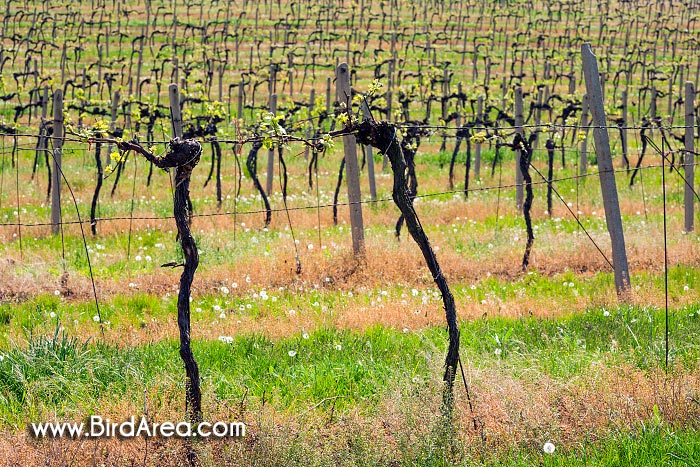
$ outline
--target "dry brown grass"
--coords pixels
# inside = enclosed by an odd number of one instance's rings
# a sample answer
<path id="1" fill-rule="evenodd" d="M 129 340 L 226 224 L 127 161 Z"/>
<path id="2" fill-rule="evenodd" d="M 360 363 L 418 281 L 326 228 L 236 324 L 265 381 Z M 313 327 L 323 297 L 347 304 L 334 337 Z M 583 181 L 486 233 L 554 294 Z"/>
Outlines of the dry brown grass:
<path id="1" fill-rule="evenodd" d="M 249 276 L 249 287 L 292 287 L 300 282 L 323 284 L 328 277 L 332 286 L 342 288 L 375 284 L 390 284 L 425 285 L 432 282 L 418 249 L 409 238 L 397 242 L 390 232 L 366 238 L 366 259 L 360 266 L 348 250 L 349 246 L 335 243 L 336 239 L 322 241 L 330 253 L 319 254 L 316 238 L 301 238 L 314 246 L 313 252 L 301 247 L 302 275 L 295 275 L 294 250 L 286 239 L 272 240 L 270 256 L 256 256 L 237 259 L 235 265 L 208 266 L 204 260 L 197 273 L 195 287 L 205 290 L 224 280 L 234 280 Z M 451 248 L 448 243 L 456 238 L 472 241 L 468 228 L 462 225 L 453 237 L 442 231 L 431 231 L 431 242 L 436 246 L 442 268 L 451 282 L 474 282 L 490 275 L 505 279 L 521 278 L 520 263 L 522 252 L 521 241 L 511 242 L 510 233 L 493 234 L 494 247 L 490 250 L 484 244 L 484 253 L 478 258 L 472 258 Z M 592 243 L 582 234 L 573 235 L 554 232 L 544 232 L 536 237 L 531 270 L 544 275 L 553 275 L 565 272 L 590 273 L 611 270 Z M 60 277 L 48 271 L 60 268 L 56 252 L 26 252 L 22 261 L 18 251 L 9 254 L 0 264 L 0 296 L 21 298 L 60 288 Z M 655 229 L 645 230 L 629 230 L 626 239 L 632 272 L 644 271 L 657 272 L 662 270 L 663 248 L 662 238 Z M 177 271 L 148 268 L 142 273 L 134 272 L 126 274 L 140 284 L 140 290 L 156 294 L 168 289 L 176 282 Z M 682 236 L 669 244 L 669 264 L 700 265 L 696 239 L 690 236 Z M 112 280 L 108 277 L 97 277 L 100 292 L 108 295 L 128 292 L 124 286 L 124 279 Z M 89 288 L 86 278 L 71 274 L 70 287 L 75 297 L 83 299 Z M 594 232 L 594 238 L 606 252 L 607 235 Z M 672 222 L 668 229 L 679 227 Z M 238 280 L 242 287 L 246 287 L 245 281 Z"/>
<path id="2" fill-rule="evenodd" d="M 204 261 L 195 277 L 193 298 L 219 293 L 219 286 L 238 282 L 230 297 L 244 296 L 260 289 L 274 290 L 279 287 L 297 293 L 317 287 L 325 291 L 358 291 L 393 287 L 431 289 L 433 282 L 416 246 L 410 239 L 396 241 L 391 233 L 367 237 L 367 256 L 362 263 L 354 258 L 347 245 L 338 245 L 334 250 L 332 241 L 323 239 L 329 250 L 300 248 L 302 275 L 294 272 L 293 249 L 282 239 L 272 240 L 270 256 L 242 257 L 233 264 L 210 266 Z M 378 324 L 400 329 L 416 329 L 444 322 L 440 303 L 432 302 L 426 307 L 409 295 L 404 299 L 394 297 L 375 307 L 353 302 L 335 308 L 325 315 L 314 314 L 311 305 L 301 298 L 295 306 L 299 312 L 296 316 L 264 314 L 254 319 L 248 316 L 215 324 L 205 320 L 196 323 L 195 336 L 205 338 L 254 332 L 274 338 L 290 335 L 303 329 L 310 331 L 322 327 L 362 329 Z M 59 290 L 66 301 L 91 301 L 92 288 L 88 278 L 74 272 L 64 276 L 56 272 L 58 265 L 44 257 L 47 253 L 42 251 L 33 256 L 25 255 L 24 260 L 10 257 L 0 261 L 0 297 L 2 301 L 24 302 L 42 294 Z M 431 234 L 443 271 L 454 288 L 467 287 L 489 277 L 511 282 L 525 277 L 519 269 L 522 249 L 511 242 L 494 240 L 494 248 L 477 259 L 470 258 L 450 247 L 449 233 L 434 230 Z M 464 297 L 457 297 L 457 308 L 460 319 L 473 319 L 484 316 L 518 317 L 528 315 L 552 317 L 584 310 L 591 307 L 613 305 L 618 301 L 612 288 L 591 294 L 538 297 L 526 294 L 505 299 L 490 297 L 485 303 Z M 558 274 L 574 272 L 579 282 L 609 269 L 588 239 L 582 235 L 546 231 L 537 236 L 531 270 L 554 279 Z M 176 293 L 180 270 L 155 268 L 115 279 L 96 277 L 98 298 L 103 301 L 118 294 L 146 293 L 157 296 Z M 634 286 L 636 273 L 660 273 L 663 266 L 663 243 L 659 233 L 638 228 L 626 232 Z M 176 321 L 171 318 L 157 323 L 146 323 L 143 327 L 107 328 L 108 340 L 131 343 L 149 342 L 176 335 Z M 696 239 L 688 234 L 669 244 L 669 264 L 697 267 L 700 263 Z M 663 294 L 654 288 L 646 286 L 633 291 L 631 301 L 636 304 L 663 306 Z M 677 308 L 697 302 L 697 291 L 671 294 L 671 306 Z M 95 335 L 96 329 L 92 323 L 82 323 L 70 331 L 83 336 Z M 469 238 L 469 227 L 462 225 L 457 236 Z M 604 245 L 607 237 L 598 233 L 595 238 Z M 138 284 L 135 288 L 126 287 L 127 282 Z M 680 227 L 673 221 L 668 228 Z"/>
<path id="3" fill-rule="evenodd" d="M 649 373 L 624 365 L 612 368 L 603 361 L 592 364 L 590 371 L 569 381 L 555 380 L 540 374 L 514 374 L 509 366 L 473 367 L 465 361 L 474 410 L 470 410 L 460 382 L 457 388 L 456 422 L 459 455 L 484 455 L 514 448 L 539 450 L 545 441 L 553 441 L 559 449 L 573 448 L 585 440 L 594 442 L 612 433 L 634 430 L 652 418 L 656 409 L 669 426 L 697 426 L 700 408 L 696 401 L 700 390 L 700 374 L 696 371 L 679 370 L 667 376 L 658 370 Z M 205 442 L 196 446 L 206 465 L 296 465 L 310 460 L 357 459 L 366 464 L 391 465 L 399 459 L 418 459 L 430 443 L 436 443 L 441 424 L 439 405 L 442 383 L 437 378 L 427 383 L 406 383 L 388 391 L 375 410 L 365 410 L 360 407 L 339 411 L 331 410 L 332 400 L 296 413 L 255 400 L 227 401 L 206 397 L 206 419 L 244 421 L 247 426 L 247 435 L 243 440 Z M 0 450 L 7 466 L 43 465 L 48 466 L 81 465 L 121 466 L 126 465 L 160 466 L 182 464 L 184 454 L 183 441 L 156 439 L 147 442 L 143 439 L 33 440 L 25 433 L 6 433 L 0 441 Z M 170 388 L 147 394 L 149 418 L 156 421 L 178 420 L 181 415 L 181 396 Z M 143 407 L 107 402 L 100 408 L 100 415 L 117 421 L 143 412 Z"/>

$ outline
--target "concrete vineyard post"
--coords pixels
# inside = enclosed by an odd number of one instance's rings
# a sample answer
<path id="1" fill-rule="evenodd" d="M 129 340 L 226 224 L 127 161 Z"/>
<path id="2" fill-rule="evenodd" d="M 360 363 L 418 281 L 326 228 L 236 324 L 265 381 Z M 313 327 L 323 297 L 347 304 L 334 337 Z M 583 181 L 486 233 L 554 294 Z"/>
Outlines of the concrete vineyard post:
<path id="1" fill-rule="evenodd" d="M 524 137 L 523 125 L 524 121 L 523 114 L 523 98 L 522 89 L 519 85 L 515 90 L 515 120 L 516 132 Z M 524 194 L 523 189 L 523 175 L 520 166 L 521 151 L 517 148 L 516 153 L 516 159 L 515 163 L 516 167 L 516 206 L 518 210 L 522 210 Z"/>
<path id="2" fill-rule="evenodd" d="M 110 131 L 114 131 L 116 127 L 117 114 L 120 97 L 119 91 L 118 90 L 114 92 L 112 99 L 110 127 Z M 107 161 L 107 165 L 111 165 L 111 155 L 113 144 L 110 142 L 108 146 L 107 156 L 106 161 Z"/>
<path id="3" fill-rule="evenodd" d="M 222 63 L 219 64 L 218 73 L 218 101 L 223 103 L 224 102 L 223 97 L 223 82 L 225 70 L 225 65 Z"/>
<path id="4" fill-rule="evenodd" d="M 622 153 L 626 161 L 626 168 L 629 169 L 629 165 L 628 161 L 629 159 L 627 134 L 628 120 L 628 93 L 625 89 L 622 93 L 622 122 L 621 137 Z"/>
<path id="5" fill-rule="evenodd" d="M 41 123 L 43 127 L 46 123 L 48 110 L 48 106 L 49 92 L 48 86 L 44 86 L 43 91 L 42 97 L 41 114 Z M 38 148 L 43 153 L 47 148 L 47 141 L 46 136 L 48 131 L 44 126 L 44 131 L 42 132 L 38 142 L 39 144 Z"/>
<path id="6" fill-rule="evenodd" d="M 531 148 L 534 152 L 537 149 L 539 140 L 539 135 L 541 131 L 541 108 L 543 100 L 543 90 L 541 86 L 538 86 L 537 95 L 534 113 L 534 123 L 535 127 L 534 129 L 534 133 L 536 137 L 532 143 Z"/>
<path id="7" fill-rule="evenodd" d="M 388 64 L 388 82 L 386 98 L 387 106 L 387 121 L 392 121 L 392 105 L 393 95 L 392 91 L 393 85 L 394 60 L 395 59 L 391 59 Z"/>
<path id="8" fill-rule="evenodd" d="M 673 88 L 674 80 L 669 78 L 668 82 L 669 86 L 667 96 L 668 99 L 667 104 L 667 114 L 670 120 L 672 120 L 668 123 L 673 123 L 672 121 L 673 99 Z"/>
<path id="9" fill-rule="evenodd" d="M 179 81 L 179 65 L 178 58 L 174 56 L 172 60 L 173 68 L 171 75 L 171 82 L 177 84 Z"/>
<path id="10" fill-rule="evenodd" d="M 692 82 L 688 81 L 685 84 L 685 129 L 684 140 L 686 152 L 684 154 L 684 167 L 685 171 L 684 176 L 686 181 L 684 185 L 684 205 L 685 209 L 684 224 L 684 231 L 689 232 L 694 231 L 694 189 L 695 185 L 694 176 L 694 123 L 695 119 L 694 112 L 694 102 L 695 90 Z"/>
<path id="11" fill-rule="evenodd" d="M 587 141 L 589 121 L 588 122 L 589 104 L 588 96 L 586 93 L 583 97 L 582 106 L 582 110 L 581 127 L 579 131 L 583 136 L 580 145 L 580 154 L 579 173 L 583 178 L 587 173 Z"/>
<path id="12" fill-rule="evenodd" d="M 143 63 L 144 38 L 142 37 L 139 42 L 140 43 L 139 47 L 137 67 L 136 82 L 136 88 L 138 99 L 140 100 L 142 96 L 141 95 L 142 90 L 141 87 L 141 75 Z"/>
<path id="13" fill-rule="evenodd" d="M 237 118 L 239 121 L 239 126 L 243 126 L 243 113 L 245 96 L 244 93 L 244 87 L 243 81 L 240 81 L 238 87 L 238 99 L 237 114 Z"/>
<path id="14" fill-rule="evenodd" d="M 169 99 L 173 136 L 181 139 L 183 134 L 182 123 L 183 125 L 180 104 L 180 97 L 177 84 L 172 82 L 169 86 Z M 177 179 L 177 167 L 175 167 L 172 174 L 173 180 Z"/>
<path id="15" fill-rule="evenodd" d="M 169 96 L 170 108 L 172 123 L 173 135 L 176 137 L 181 138 L 183 133 L 182 126 L 182 119 L 180 105 L 180 97 L 178 91 L 178 87 L 176 83 L 171 83 L 169 86 Z"/>
<path id="16" fill-rule="evenodd" d="M 313 115 L 315 99 L 315 90 L 312 88 L 310 92 L 310 99 L 308 109 L 309 116 Z M 313 119 L 311 119 L 307 125 L 306 130 L 306 137 L 309 141 L 311 139 L 313 128 Z M 309 151 L 309 146 L 305 146 L 304 157 L 306 161 L 308 161 Z"/>
<path id="17" fill-rule="evenodd" d="M 591 49 L 590 43 L 583 43 L 581 48 L 584 76 L 592 118 L 594 142 L 595 141 L 601 187 L 608 231 L 611 239 L 615 283 L 618 296 L 622 298 L 630 290 L 630 278 L 625 243 L 614 170 L 612 160 L 601 86 L 596 58 Z"/>
<path id="18" fill-rule="evenodd" d="M 51 230 L 52 234 L 56 234 L 60 231 L 61 213 L 61 172 L 62 156 L 63 134 L 63 93 L 61 89 L 55 91 L 53 99 L 53 145 L 54 149 L 53 154 L 52 186 L 51 201 Z"/>
<path id="19" fill-rule="evenodd" d="M 475 157 L 474 176 L 476 180 L 480 179 L 481 153 L 481 143 L 476 141 L 475 148 Z M 483 117 L 483 96 L 479 96 L 477 102 L 477 121 L 479 125 L 478 128 L 481 129 L 481 124 Z"/>
<path id="20" fill-rule="evenodd" d="M 349 205 L 352 236 L 353 252 L 357 255 L 364 255 L 364 232 L 361 200 L 361 193 L 359 177 L 359 166 L 357 156 L 356 140 L 354 134 L 343 135 L 343 142 Z M 337 68 L 336 72 L 337 88 L 337 93 L 336 97 L 339 102 L 349 103 L 351 95 L 350 76 L 350 71 L 347 63 L 341 63 Z"/>
<path id="21" fill-rule="evenodd" d="M 371 145 L 366 145 L 364 148 L 367 166 L 371 200 L 375 202 L 377 198 L 376 191 L 376 184 L 375 179 L 374 166 L 373 153 Z M 362 100 L 362 108 L 363 118 L 366 119 L 372 118 L 369 109 L 365 100 Z"/>

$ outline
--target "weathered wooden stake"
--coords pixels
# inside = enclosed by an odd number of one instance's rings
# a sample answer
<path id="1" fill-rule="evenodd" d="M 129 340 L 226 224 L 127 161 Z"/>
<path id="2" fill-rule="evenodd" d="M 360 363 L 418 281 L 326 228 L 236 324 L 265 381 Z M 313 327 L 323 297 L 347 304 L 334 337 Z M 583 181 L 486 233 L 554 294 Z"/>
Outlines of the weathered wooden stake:
<path id="1" fill-rule="evenodd" d="M 374 164 L 372 146 L 367 144 L 364 148 L 367 166 L 371 200 L 375 202 L 377 198 L 376 191 L 376 186 L 374 168 Z M 366 119 L 372 118 L 368 107 L 366 101 L 362 100 L 362 106 L 363 118 Z"/>
<path id="2" fill-rule="evenodd" d="M 522 89 L 519 85 L 515 90 L 515 120 L 516 132 L 524 138 L 523 123 L 524 125 L 523 108 L 523 98 Z M 516 152 L 516 159 L 515 163 L 516 167 L 516 208 L 521 211 L 523 207 L 524 190 L 523 192 L 523 175 L 520 166 L 521 151 L 518 149 Z"/>
<path id="3" fill-rule="evenodd" d="M 326 110 L 328 114 L 329 115 L 333 115 L 333 111 L 331 99 L 331 78 L 329 77 L 327 78 L 326 87 Z"/>
<path id="4" fill-rule="evenodd" d="M 181 138 L 183 133 L 182 126 L 182 118 L 180 106 L 180 98 L 178 90 L 178 85 L 175 83 L 171 83 L 169 86 L 169 98 L 170 106 L 171 118 L 173 133 L 175 137 Z"/>
<path id="5" fill-rule="evenodd" d="M 626 89 L 622 93 L 622 120 L 621 137 L 622 153 L 626 169 L 629 169 L 629 154 L 628 150 L 627 127 L 629 126 L 628 121 L 628 93 Z"/>
<path id="6" fill-rule="evenodd" d="M 538 145 L 539 137 L 540 132 L 541 134 L 541 125 L 540 127 L 541 119 L 541 108 L 543 100 L 543 87 L 538 86 L 537 94 L 537 98 L 535 106 L 534 117 L 535 120 L 534 123 L 535 126 L 534 131 L 535 138 L 531 146 L 533 151 L 537 149 Z"/>
<path id="7" fill-rule="evenodd" d="M 60 231 L 61 213 L 61 172 L 62 156 L 63 134 L 63 93 L 61 89 L 57 89 L 54 94 L 53 99 L 53 159 L 52 182 L 51 211 L 51 230 L 52 234 L 56 234 Z"/>
<path id="8" fill-rule="evenodd" d="M 310 98 L 309 102 L 308 109 L 309 116 L 313 115 L 313 112 L 315 104 L 315 90 L 312 88 L 310 92 Z M 308 123 L 306 129 L 306 138 L 310 140 L 314 126 L 313 118 Z M 305 146 L 304 157 L 306 162 L 308 161 L 309 151 L 309 146 Z"/>
<path id="9" fill-rule="evenodd" d="M 112 132 L 116 129 L 116 124 L 118 108 L 120 98 L 120 94 L 118 90 L 114 92 L 112 100 L 111 112 L 110 131 Z M 113 144 L 110 142 L 108 146 L 106 161 L 108 166 L 111 165 L 111 155 Z"/>
<path id="10" fill-rule="evenodd" d="M 587 174 L 587 143 L 589 120 L 588 122 L 589 106 L 589 100 L 587 94 L 583 96 L 582 107 L 581 127 L 578 131 L 583 133 L 583 137 L 581 141 L 580 150 L 579 175 L 583 177 Z"/>
<path id="11" fill-rule="evenodd" d="M 244 102 L 245 98 L 243 81 L 240 81 L 238 87 L 238 93 L 237 114 L 237 118 L 242 124 L 243 116 Z"/>
<path id="12" fill-rule="evenodd" d="M 476 142 L 475 147 L 475 157 L 474 176 L 476 180 L 480 179 L 481 153 L 481 142 Z M 477 114 L 478 128 L 481 129 L 481 123 L 483 119 L 483 96 L 479 96 L 477 102 Z"/>
<path id="13" fill-rule="evenodd" d="M 343 140 L 349 208 L 352 234 L 353 252 L 357 255 L 364 255 L 364 234 L 360 184 L 359 177 L 359 166 L 357 158 L 357 153 L 356 140 L 354 135 L 344 135 Z M 336 68 L 337 92 L 337 98 L 338 102 L 350 102 L 351 95 L 350 76 L 349 68 L 347 63 L 343 62 Z"/>
<path id="14" fill-rule="evenodd" d="M 593 133 L 596 149 L 601 187 L 608 230 L 611 238 L 615 283 L 618 296 L 623 299 L 630 288 L 630 278 L 625 243 L 614 170 L 612 162 L 610 146 L 600 80 L 596 58 L 591 49 L 590 43 L 583 43 L 581 48 L 584 76 L 594 128 Z"/>
<path id="15" fill-rule="evenodd" d="M 41 120 L 41 126 L 42 130 L 38 139 L 38 149 L 41 155 L 46 158 L 48 163 L 48 154 L 46 153 L 47 147 L 47 138 L 48 130 L 45 125 L 47 121 L 48 109 L 49 91 L 48 86 L 44 86 L 42 97 Z M 50 184 L 52 180 L 49 180 L 49 184 L 48 188 L 50 191 Z M 46 201 L 48 201 L 49 192 L 47 192 L 47 197 Z"/>
<path id="16" fill-rule="evenodd" d="M 684 175 L 686 182 L 684 186 L 684 198 L 685 214 L 684 231 L 689 232 L 694 231 L 694 189 L 695 185 L 694 178 L 694 124 L 695 120 L 694 111 L 694 102 L 695 90 L 692 82 L 686 80 L 685 87 L 685 133 L 684 138 L 685 146 L 684 163 L 685 173 Z"/>

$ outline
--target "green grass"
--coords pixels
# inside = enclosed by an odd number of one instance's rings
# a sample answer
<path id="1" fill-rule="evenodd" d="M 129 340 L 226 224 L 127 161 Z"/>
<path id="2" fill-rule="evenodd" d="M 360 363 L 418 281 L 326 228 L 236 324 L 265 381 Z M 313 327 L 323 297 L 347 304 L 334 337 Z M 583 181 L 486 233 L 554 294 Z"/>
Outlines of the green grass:
<path id="1" fill-rule="evenodd" d="M 551 455 L 535 449 L 525 450 L 518 448 L 506 453 L 500 453 L 487 459 L 470 459 L 470 464 L 492 467 L 529 467 L 535 465 L 550 467 L 651 467 L 686 467 L 697 466 L 700 461 L 700 432 L 693 428 L 675 430 L 671 427 L 651 421 L 650 426 L 627 432 L 612 433 L 595 442 L 587 440 L 575 449 L 557 449 Z M 452 465 L 436 462 L 425 465 Z"/>
<path id="2" fill-rule="evenodd" d="M 275 460 L 283 459 L 285 466 L 332 466 L 341 457 L 345 464 L 368 467 L 393 466 L 449 467 L 454 466 L 503 467 L 652 467 L 696 467 L 700 458 L 700 433 L 694 427 L 677 430 L 667 425 L 656 424 L 648 427 L 637 427 L 623 431 L 613 432 L 596 440 L 585 440 L 572 448 L 557 446 L 553 454 L 544 453 L 541 446 L 516 446 L 506 449 L 490 449 L 477 446 L 466 447 L 458 443 L 454 444 L 434 433 L 429 436 L 411 440 L 406 433 L 394 433 L 399 445 L 397 449 L 378 449 L 370 434 L 351 432 L 349 443 L 310 451 L 309 445 L 312 441 L 313 434 L 296 439 L 294 443 L 278 447 L 273 453 L 252 450 L 246 453 L 249 460 L 260 466 L 276 465 Z"/>
<path id="3" fill-rule="evenodd" d="M 234 336 L 231 343 L 195 340 L 193 347 L 200 366 L 204 390 L 224 399 L 240 399 L 245 392 L 258 399 L 265 398 L 281 407 L 302 408 L 328 397 L 343 396 L 340 406 L 373 407 L 392 385 L 424 384 L 434 376 L 431 372 L 441 365 L 447 336 L 441 327 L 407 332 L 377 326 L 363 332 L 323 329 L 307 334 L 301 333 L 276 341 L 257 335 Z M 461 323 L 462 357 L 485 367 L 497 365 L 516 375 L 533 372 L 562 380 L 590 372 L 592 365 L 602 362 L 611 366 L 627 363 L 649 371 L 664 366 L 664 312 L 650 308 L 619 307 L 611 310 L 596 310 L 557 319 L 524 318 L 520 319 L 488 318 Z M 182 366 L 175 341 L 164 341 L 127 348 L 80 341 L 57 331 L 50 337 L 30 336 L 27 343 L 3 349 L 4 359 L 0 364 L 0 397 L 3 402 L 0 414 L 5 423 L 15 423 L 42 408 L 64 412 L 78 401 L 97 408 L 102 397 L 123 397 L 138 400 L 141 388 L 167 381 L 167 385 L 181 386 Z M 700 315 L 696 307 L 674 311 L 670 359 L 674 367 L 695 370 L 700 355 Z M 143 301 L 144 309 L 152 304 Z"/>

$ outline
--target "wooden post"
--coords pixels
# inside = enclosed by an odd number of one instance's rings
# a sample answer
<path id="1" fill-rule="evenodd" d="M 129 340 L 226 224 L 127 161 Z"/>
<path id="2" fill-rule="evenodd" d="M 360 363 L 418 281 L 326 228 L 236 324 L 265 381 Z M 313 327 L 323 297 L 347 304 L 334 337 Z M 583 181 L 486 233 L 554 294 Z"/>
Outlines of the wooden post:
<path id="1" fill-rule="evenodd" d="M 274 148 L 268 151 L 267 175 L 266 184 L 266 193 L 268 197 L 271 195 L 273 187 L 274 166 L 275 154 Z M 277 95 L 273 93 L 270 97 L 269 110 L 271 113 L 276 115 L 277 101 Z"/>
<path id="2" fill-rule="evenodd" d="M 541 120 L 541 107 L 543 100 L 543 90 L 541 86 L 538 86 L 537 93 L 536 107 L 534 113 L 534 123 L 535 127 L 534 129 L 534 133 L 536 137 L 532 143 L 531 148 L 533 151 L 537 149 L 539 139 L 539 135 L 542 130 L 540 126 Z"/>
<path id="3" fill-rule="evenodd" d="M 684 231 L 689 232 L 694 231 L 694 193 L 693 191 L 695 186 L 694 177 L 694 104 L 695 89 L 692 82 L 686 80 L 685 87 L 685 146 L 684 163 L 685 173 L 684 198 L 685 214 Z"/>
<path id="4" fill-rule="evenodd" d="M 45 85 L 43 89 L 41 104 L 41 122 L 42 126 L 45 125 L 47 117 L 48 111 L 49 88 Z M 46 136 L 47 132 L 46 128 L 39 140 L 39 146 L 40 150 L 45 150 L 47 141 L 46 140 Z"/>
<path id="5" fill-rule="evenodd" d="M 524 125 L 523 108 L 523 100 L 522 89 L 519 85 L 515 90 L 515 120 L 516 132 L 520 134 L 524 139 L 523 123 Z M 520 168 L 520 162 L 521 152 L 518 148 L 516 151 L 516 159 L 515 163 L 516 167 L 516 207 L 518 210 L 522 210 L 524 197 L 523 186 L 524 181 L 522 172 Z"/>
<path id="6" fill-rule="evenodd" d="M 393 86 L 393 75 L 395 63 L 393 57 L 388 64 L 388 82 L 386 98 L 387 106 L 387 121 L 391 122 L 393 118 L 392 113 L 392 104 L 393 96 L 392 92 Z"/>
<path id="7" fill-rule="evenodd" d="M 571 95 L 575 94 L 576 90 L 576 82 L 574 70 L 572 69 L 571 73 L 569 76 L 569 88 L 568 90 Z"/>
<path id="8" fill-rule="evenodd" d="M 599 73 L 596 58 L 591 49 L 590 43 L 584 43 L 581 47 L 584 76 L 594 128 L 593 133 L 596 149 L 601 187 L 608 230 L 611 240 L 615 282 L 618 296 L 622 298 L 630 290 L 630 278 L 620 211 L 614 171 L 612 161 Z"/>
<path id="9" fill-rule="evenodd" d="M 136 80 L 136 90 L 139 101 L 141 98 L 141 75 L 143 63 L 144 38 L 143 37 L 140 39 L 140 43 L 138 55 L 137 69 Z"/>
<path id="10" fill-rule="evenodd" d="M 171 75 L 172 83 L 178 84 L 179 80 L 179 64 L 178 59 L 177 57 L 173 57 L 172 62 L 173 66 L 173 70 Z"/>
<path id="11" fill-rule="evenodd" d="M 182 126 L 182 119 L 180 105 L 180 98 L 178 90 L 178 85 L 175 83 L 171 83 L 169 86 L 169 99 L 173 133 L 174 137 L 181 138 L 183 133 Z"/>
<path id="12" fill-rule="evenodd" d="M 352 134 L 343 136 L 344 153 L 348 193 L 348 197 L 352 235 L 353 251 L 356 255 L 364 255 L 364 234 L 359 175 L 359 166 L 357 158 L 356 138 Z M 350 78 L 350 73 L 348 64 L 343 62 L 338 66 L 336 71 L 337 89 L 337 99 L 340 103 L 349 101 L 351 95 Z"/>
<path id="13" fill-rule="evenodd" d="M 476 180 L 480 179 L 481 152 L 481 142 L 476 142 L 475 147 L 475 155 L 474 176 Z M 479 96 L 477 102 L 477 119 L 478 123 L 477 130 L 479 130 L 482 128 L 481 124 L 483 117 L 483 96 Z"/>
<path id="14" fill-rule="evenodd" d="M 306 130 L 306 135 L 307 141 L 311 139 L 313 128 L 314 130 L 314 123 L 311 117 L 312 116 L 315 104 L 315 90 L 312 88 L 310 92 L 310 99 L 308 107 L 308 111 L 310 118 L 309 122 L 307 123 Z M 308 161 L 309 151 L 309 146 L 305 146 L 305 150 L 304 155 L 305 161 Z"/>
<path id="15" fill-rule="evenodd" d="M 270 95 L 275 94 L 276 92 L 276 75 L 277 69 L 275 64 L 271 64 L 270 66 L 269 77 L 269 91 Z"/>
<path id="16" fill-rule="evenodd" d="M 177 9 L 175 6 L 175 2 L 173 2 L 173 11 L 172 13 L 173 21 L 171 37 L 171 47 L 173 51 L 174 54 L 177 54 L 176 44 L 177 32 Z"/>
<path id="17" fill-rule="evenodd" d="M 57 89 L 54 94 L 53 99 L 53 145 L 54 149 L 53 154 L 52 187 L 51 202 L 51 230 L 52 234 L 56 234 L 60 231 L 61 213 L 61 172 L 62 156 L 63 134 L 63 93 L 61 89 Z"/>
<path id="18" fill-rule="evenodd" d="M 377 201 L 374 167 L 373 153 L 371 145 L 365 145 L 364 148 L 368 172 L 369 185 L 370 191 L 371 201 Z M 365 100 L 362 100 L 362 106 L 363 118 L 366 119 L 372 118 L 369 109 Z"/>
<path id="19" fill-rule="evenodd" d="M 627 159 L 626 168 L 629 169 L 629 161 L 628 142 L 627 138 L 628 116 L 628 93 L 625 89 L 622 93 L 622 118 L 621 139 L 622 153 L 626 161 Z"/>
<path id="20" fill-rule="evenodd" d="M 177 83 L 171 83 L 169 86 L 169 99 L 173 136 L 181 139 L 183 134 L 182 125 L 182 118 L 180 104 L 180 97 Z M 171 183 L 177 179 L 177 167 L 175 167 L 171 176 Z"/>
<path id="21" fill-rule="evenodd" d="M 219 64 L 218 81 L 218 101 L 222 103 L 223 103 L 223 79 L 225 71 L 225 65 L 223 64 Z"/>
<path id="22" fill-rule="evenodd" d="M 114 131 L 116 127 L 117 114 L 120 97 L 119 91 L 118 90 L 113 93 L 111 112 L 110 131 Z M 106 156 L 107 166 L 111 165 L 111 155 L 113 144 L 110 142 L 108 145 L 107 158 Z"/>
<path id="23" fill-rule="evenodd" d="M 587 174 L 587 141 L 589 121 L 588 122 L 589 106 L 588 94 L 583 95 L 582 108 L 581 127 L 579 131 L 584 134 L 580 147 L 579 175 L 583 177 Z"/>
<path id="24" fill-rule="evenodd" d="M 670 121 L 668 123 L 673 124 L 672 118 L 673 112 L 672 114 L 673 108 L 673 89 L 674 81 L 671 77 L 668 81 L 669 86 L 668 91 L 668 93 L 667 114 Z"/>
<path id="25" fill-rule="evenodd" d="M 238 99 L 237 114 L 237 118 L 240 122 L 239 125 L 242 126 L 243 116 L 244 103 L 245 97 L 244 92 L 243 81 L 240 81 L 238 87 Z"/>

